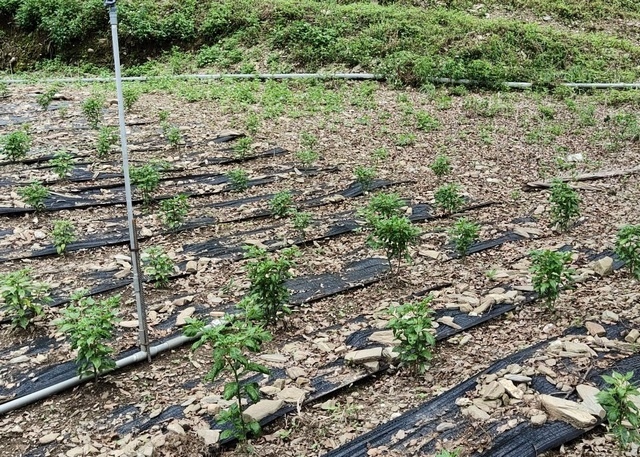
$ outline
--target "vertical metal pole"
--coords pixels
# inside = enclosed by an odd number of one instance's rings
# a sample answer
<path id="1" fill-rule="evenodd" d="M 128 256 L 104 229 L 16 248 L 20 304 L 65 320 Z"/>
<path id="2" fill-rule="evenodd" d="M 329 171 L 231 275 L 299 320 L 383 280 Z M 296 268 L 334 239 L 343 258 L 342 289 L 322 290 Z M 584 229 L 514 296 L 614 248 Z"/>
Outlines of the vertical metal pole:
<path id="1" fill-rule="evenodd" d="M 119 51 L 117 13 L 115 0 L 105 0 L 105 4 L 109 9 L 115 70 L 115 75 L 118 105 L 120 134 L 127 212 L 130 240 L 130 247 L 133 275 L 133 286 L 137 309 L 139 328 L 138 338 L 141 351 L 146 352 L 148 360 L 151 361 L 147 324 L 146 310 L 143 297 L 137 234 L 133 211 L 131 186 L 129 174 L 128 153 L 124 109 Z"/>

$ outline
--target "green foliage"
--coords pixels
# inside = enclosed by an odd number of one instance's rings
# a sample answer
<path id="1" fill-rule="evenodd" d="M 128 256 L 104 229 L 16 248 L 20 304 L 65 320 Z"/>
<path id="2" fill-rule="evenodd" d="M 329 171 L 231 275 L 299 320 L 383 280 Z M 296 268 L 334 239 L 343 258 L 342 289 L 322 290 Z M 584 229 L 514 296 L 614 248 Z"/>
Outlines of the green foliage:
<path id="1" fill-rule="evenodd" d="M 293 213 L 295 209 L 293 202 L 293 194 L 287 190 L 276 193 L 272 198 L 270 202 L 270 209 L 273 216 L 280 217 L 285 217 Z"/>
<path id="2" fill-rule="evenodd" d="M 18 195 L 23 199 L 26 204 L 32 207 L 37 211 L 42 211 L 45 207 L 45 201 L 49 196 L 49 190 L 38 181 L 32 181 L 29 185 L 18 188 L 17 191 Z"/>
<path id="3" fill-rule="evenodd" d="M 182 134 L 178 126 L 166 123 L 163 123 L 162 127 L 163 133 L 165 137 L 171 146 L 176 149 L 178 148 L 183 139 Z"/>
<path id="4" fill-rule="evenodd" d="M 244 158 L 248 157 L 251 151 L 251 147 L 253 143 L 253 139 L 250 137 L 244 136 L 246 137 L 239 138 L 235 144 L 233 148 L 234 156 L 238 158 Z"/>
<path id="5" fill-rule="evenodd" d="M 73 156 L 66 151 L 62 150 L 57 152 L 56 152 L 54 156 L 49 162 L 53 169 L 56 174 L 62 179 L 66 178 L 69 173 L 73 170 L 75 161 Z"/>
<path id="6" fill-rule="evenodd" d="M 289 298 L 289 291 L 285 285 L 285 281 L 291 277 L 290 269 L 294 266 L 294 258 L 299 255 L 299 250 L 295 247 L 284 249 L 274 256 L 269 256 L 266 250 L 249 245 L 246 249 L 246 256 L 249 260 L 245 267 L 250 284 L 248 294 L 242 301 L 241 307 L 245 309 L 247 317 L 251 319 L 263 320 L 268 324 L 273 324 L 284 315 L 291 312 L 286 305 Z"/>
<path id="7" fill-rule="evenodd" d="M 46 111 L 50 105 L 53 100 L 55 95 L 57 92 L 57 87 L 53 87 L 40 94 L 36 98 L 37 102 L 44 111 Z"/>
<path id="8" fill-rule="evenodd" d="M 0 144 L 2 152 L 9 160 L 16 161 L 25 157 L 30 149 L 31 139 L 28 133 L 22 130 L 17 130 L 2 137 Z"/>
<path id="9" fill-rule="evenodd" d="M 87 291 L 78 291 L 72 298 L 72 304 L 68 305 L 62 312 L 62 318 L 57 323 L 61 331 L 69 335 L 72 349 L 77 350 L 76 363 L 79 375 L 83 376 L 92 374 L 97 382 L 98 374 L 114 369 L 117 363 L 110 357 L 114 350 L 106 342 L 113 339 L 121 297 L 118 295 L 98 301 L 90 297 L 82 297 Z"/>
<path id="10" fill-rule="evenodd" d="M 621 449 L 627 449 L 632 443 L 640 444 L 640 411 L 637 405 L 633 402 L 631 397 L 640 395 L 637 384 L 636 386 L 630 381 L 633 377 L 634 372 L 629 372 L 624 375 L 613 371 L 611 376 L 605 375 L 602 376 L 608 387 L 597 394 L 597 398 L 600 405 L 606 410 L 606 419 L 609 425 L 609 430 L 617 437 Z M 631 427 L 624 425 L 627 421 Z"/>
<path id="11" fill-rule="evenodd" d="M 434 160 L 430 167 L 434 174 L 438 177 L 442 177 L 450 173 L 451 169 L 450 160 L 448 156 L 444 154 L 438 154 Z"/>
<path id="12" fill-rule="evenodd" d="M 260 117 L 254 112 L 250 112 L 247 116 L 245 120 L 245 127 L 248 133 L 254 136 L 258 131 L 260 127 Z"/>
<path id="13" fill-rule="evenodd" d="M 54 221 L 53 229 L 52 231 L 53 243 L 59 255 L 63 254 L 68 244 L 76 240 L 75 231 L 75 227 L 71 221 L 65 220 Z"/>
<path id="14" fill-rule="evenodd" d="M 161 247 L 154 246 L 145 250 L 142 255 L 143 267 L 144 274 L 153 282 L 156 288 L 163 288 L 169 285 L 170 277 L 174 271 L 174 263 Z"/>
<path id="15" fill-rule="evenodd" d="M 460 451 L 458 450 L 451 450 L 443 449 L 436 454 L 435 457 L 459 457 L 460 455 Z"/>
<path id="16" fill-rule="evenodd" d="M 31 276 L 31 271 L 27 268 L 8 273 L 0 274 L 0 296 L 2 297 L 7 314 L 11 319 L 12 327 L 26 329 L 31 322 L 34 316 L 38 316 L 43 314 L 43 310 L 41 305 L 49 300 L 47 295 L 48 285 L 34 281 Z"/>
<path id="17" fill-rule="evenodd" d="M 573 283 L 574 270 L 567 267 L 571 262 L 571 253 L 546 250 L 538 250 L 530 252 L 531 261 L 532 283 L 534 289 L 543 300 L 549 309 L 554 310 L 554 303 L 559 296 L 562 288 L 568 287 Z"/>
<path id="18" fill-rule="evenodd" d="M 378 218 L 389 218 L 393 216 L 399 216 L 401 213 L 401 209 L 406 203 L 395 193 L 380 192 L 371 197 L 368 204 L 365 209 L 360 212 L 365 218 L 370 225 L 373 225 Z"/>
<path id="19" fill-rule="evenodd" d="M 460 186 L 454 183 L 443 185 L 437 188 L 434 194 L 435 202 L 435 206 L 441 209 L 447 213 L 454 213 L 460 210 L 464 204 L 464 199 L 460 192 Z"/>
<path id="20" fill-rule="evenodd" d="M 430 132 L 436 130 L 440 127 L 440 121 L 427 112 L 420 111 L 415 112 L 417 128 L 426 132 Z"/>
<path id="21" fill-rule="evenodd" d="M 10 91 L 9 91 L 7 83 L 0 81 L 0 98 L 5 98 L 10 96 Z"/>
<path id="22" fill-rule="evenodd" d="M 170 114 L 169 111 L 165 110 L 160 110 L 158 114 L 158 117 L 161 124 L 165 124 L 168 120 Z"/>
<path id="23" fill-rule="evenodd" d="M 160 215 L 162 222 L 168 229 L 173 230 L 178 228 L 184 224 L 185 218 L 189 211 L 190 207 L 187 195 L 182 194 L 172 198 L 164 200 L 160 202 Z"/>
<path id="24" fill-rule="evenodd" d="M 311 166 L 317 161 L 319 157 L 318 153 L 310 149 L 306 149 L 296 152 L 296 157 L 299 162 L 304 166 Z"/>
<path id="25" fill-rule="evenodd" d="M 254 421 L 247 422 L 242 413 L 242 396 L 248 397 L 251 402 L 256 403 L 260 400 L 259 385 L 255 382 L 240 382 L 240 376 L 246 376 L 252 373 L 270 375 L 269 368 L 251 361 L 245 353 L 250 352 L 259 352 L 263 343 L 271 340 L 273 336 L 269 332 L 247 320 L 243 320 L 227 315 L 225 319 L 227 325 L 220 325 L 213 327 L 206 327 L 203 321 L 193 320 L 189 321 L 184 331 L 186 337 L 199 337 L 192 347 L 194 351 L 206 344 L 212 347 L 213 366 L 204 379 L 211 382 L 218 380 L 223 374 L 228 374 L 232 378 L 224 385 L 223 398 L 228 401 L 236 400 L 229 408 L 218 415 L 219 420 L 230 423 L 231 428 L 223 431 L 219 439 L 223 440 L 232 437 L 244 442 L 250 434 L 257 435 L 260 431 L 260 426 L 258 422 Z"/>
<path id="26" fill-rule="evenodd" d="M 567 229 L 572 219 L 579 217 L 580 213 L 580 195 L 566 183 L 556 178 L 551 185 L 550 203 L 551 205 L 551 215 L 552 223 L 557 225 L 563 231 Z"/>
<path id="27" fill-rule="evenodd" d="M 312 219 L 312 214 L 307 212 L 300 212 L 296 211 L 293 217 L 293 225 L 294 229 L 298 231 L 303 239 L 305 235 L 305 229 L 308 228 L 311 223 Z"/>
<path id="28" fill-rule="evenodd" d="M 143 201 L 146 206 L 150 205 L 153 199 L 153 195 L 159 186 L 160 180 L 160 174 L 157 166 L 153 164 L 147 164 L 139 167 L 131 167 L 129 170 L 130 179 L 132 184 L 136 186 L 136 190 L 140 191 L 142 195 Z"/>
<path id="29" fill-rule="evenodd" d="M 618 233 L 615 246 L 616 253 L 620 258 L 621 260 L 625 261 L 631 273 L 636 279 L 640 280 L 640 225 L 626 225 L 621 228 Z"/>
<path id="30" fill-rule="evenodd" d="M 318 142 L 318 140 L 316 136 L 310 133 L 306 132 L 302 132 L 300 135 L 300 144 L 303 148 L 312 149 L 316 147 Z"/>
<path id="31" fill-rule="evenodd" d="M 465 218 L 459 218 L 449 232 L 449 236 L 455 250 L 460 256 L 464 258 L 468 250 L 471 246 L 478 238 L 480 227 L 479 225 L 470 221 Z"/>
<path id="32" fill-rule="evenodd" d="M 140 96 L 140 92 L 136 88 L 128 86 L 123 86 L 123 105 L 125 112 L 130 112 L 134 105 L 138 100 Z"/>
<path id="33" fill-rule="evenodd" d="M 433 330 L 431 316 L 433 312 L 430 306 L 434 296 L 430 295 L 418 303 L 407 303 L 389 309 L 388 313 L 391 318 L 387 325 L 393 332 L 394 338 L 401 342 L 395 349 L 399 354 L 400 361 L 419 374 L 424 374 L 432 357 L 432 350 L 436 342 Z"/>
<path id="34" fill-rule="evenodd" d="M 360 185 L 363 191 L 369 191 L 377 174 L 376 168 L 358 165 L 354 170 L 355 181 Z"/>
<path id="35" fill-rule="evenodd" d="M 82 104 L 82 110 L 90 126 L 94 129 L 98 129 L 99 124 L 102 120 L 102 115 L 103 107 L 105 103 L 105 96 L 95 94 L 85 100 Z"/>
<path id="36" fill-rule="evenodd" d="M 371 153 L 373 160 L 377 161 L 381 161 L 387 159 L 389 155 L 389 151 L 385 148 L 379 148 L 375 150 Z"/>
<path id="37" fill-rule="evenodd" d="M 390 217 L 379 217 L 370 219 L 373 229 L 371 234 L 368 239 L 369 245 L 375 249 L 383 249 L 390 266 L 393 259 L 398 261 L 398 271 L 399 271 L 401 259 L 410 260 L 408 249 L 411 244 L 415 244 L 420 234 L 420 230 L 412 225 L 409 219 L 402 216 L 394 215 Z"/>
<path id="38" fill-rule="evenodd" d="M 119 138 L 118 132 L 116 128 L 112 127 L 104 126 L 99 129 L 98 136 L 96 144 L 96 149 L 98 158 L 103 159 L 107 157 L 110 151 L 112 146 L 116 144 Z"/>
<path id="39" fill-rule="evenodd" d="M 248 172 L 246 170 L 237 168 L 229 171 L 226 175 L 229 180 L 230 184 L 232 190 L 236 192 L 243 192 L 248 188 L 249 178 Z"/>
<path id="40" fill-rule="evenodd" d="M 399 134 L 396 140 L 395 144 L 398 146 L 404 147 L 405 146 L 409 146 L 415 144 L 416 139 L 416 135 L 412 133 L 402 133 L 404 134 Z"/>

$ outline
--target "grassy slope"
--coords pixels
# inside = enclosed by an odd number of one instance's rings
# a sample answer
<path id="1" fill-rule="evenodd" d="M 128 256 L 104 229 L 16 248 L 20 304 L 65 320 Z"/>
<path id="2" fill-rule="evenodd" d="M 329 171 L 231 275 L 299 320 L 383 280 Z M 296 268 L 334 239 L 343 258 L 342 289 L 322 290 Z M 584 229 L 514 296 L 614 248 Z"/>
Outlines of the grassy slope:
<path id="1" fill-rule="evenodd" d="M 223 71 L 279 71 L 351 68 L 383 73 L 393 80 L 419 85 L 433 77 L 471 78 L 490 82 L 509 80 L 548 83 L 559 81 L 632 81 L 640 79 L 640 46 L 611 34 L 575 31 L 594 21 L 640 19 L 640 4 L 630 1 L 527 0 L 487 1 L 487 8 L 504 8 L 536 16 L 548 14 L 581 26 L 561 31 L 550 26 L 503 17 L 473 9 L 474 2 L 451 0 L 447 6 L 434 2 L 385 2 L 292 0 L 194 0 L 156 2 L 151 0 L 119 0 L 121 39 L 130 74 L 149 72 L 152 64 L 134 67 L 149 56 L 157 57 L 164 52 L 167 60 L 173 59 L 174 71 L 193 70 L 189 66 L 211 67 Z M 102 0 L 0 0 L 0 16 L 9 19 L 20 35 L 36 31 L 63 60 L 89 61 L 101 64 L 108 64 L 108 23 Z M 178 49 L 196 52 L 195 60 L 187 58 Z M 86 52 L 91 47 L 99 52 Z"/>

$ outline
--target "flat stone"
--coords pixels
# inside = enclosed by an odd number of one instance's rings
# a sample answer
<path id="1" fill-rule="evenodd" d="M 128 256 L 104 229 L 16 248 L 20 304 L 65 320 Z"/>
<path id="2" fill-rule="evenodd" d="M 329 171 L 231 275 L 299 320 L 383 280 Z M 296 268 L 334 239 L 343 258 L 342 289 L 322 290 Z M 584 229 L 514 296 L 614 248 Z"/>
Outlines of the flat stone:
<path id="1" fill-rule="evenodd" d="M 586 407 L 590 411 L 592 415 L 599 417 L 600 419 L 604 419 L 606 415 L 606 411 L 604 409 L 600 404 L 597 399 L 597 394 L 601 391 L 595 387 L 588 385 L 580 384 L 576 386 L 576 391 L 578 395 L 582 400 L 582 405 Z"/>
<path id="2" fill-rule="evenodd" d="M 472 403 L 477 407 L 483 411 L 488 412 L 486 413 L 491 414 L 495 409 L 499 408 L 502 404 L 501 400 L 486 400 L 475 398 Z"/>
<path id="3" fill-rule="evenodd" d="M 523 398 L 524 394 L 521 390 L 516 387 L 514 383 L 510 380 L 504 378 L 497 381 L 504 387 L 504 388 L 508 395 L 512 398 L 519 400 Z"/>
<path id="4" fill-rule="evenodd" d="M 276 379 L 273 383 L 273 386 L 278 389 L 281 390 L 285 387 L 286 381 L 286 380 L 282 378 L 278 378 L 280 379 Z M 290 370 L 302 370 L 295 367 L 294 367 Z M 294 378 L 291 378 L 295 380 L 302 376 L 298 376 Z M 291 369 L 287 369 L 287 375 L 289 375 L 289 370 Z"/>
<path id="5" fill-rule="evenodd" d="M 635 343 L 638 339 L 640 336 L 640 332 L 636 329 L 632 329 L 627 335 L 624 340 L 629 343 Z"/>
<path id="6" fill-rule="evenodd" d="M 260 358 L 268 362 L 282 364 L 286 363 L 288 359 L 285 355 L 276 353 L 274 354 L 264 354 L 260 355 Z"/>
<path id="7" fill-rule="evenodd" d="M 462 414 L 470 417 L 475 420 L 484 421 L 490 419 L 489 414 L 474 405 L 470 406 L 462 410 Z"/>
<path id="8" fill-rule="evenodd" d="M 243 416 L 246 420 L 250 421 L 254 420 L 259 421 L 268 416 L 278 411 L 283 405 L 284 401 L 280 399 L 275 400 L 261 400 L 257 403 L 251 405 L 243 411 Z"/>
<path id="9" fill-rule="evenodd" d="M 454 318 L 450 316 L 444 316 L 438 319 L 437 318 L 437 322 L 452 328 L 457 329 L 461 329 L 462 327 L 454 322 Z"/>
<path id="10" fill-rule="evenodd" d="M 186 433 L 184 429 L 178 422 L 174 421 L 167 426 L 167 431 L 175 433 L 179 435 L 186 435 Z"/>
<path id="11" fill-rule="evenodd" d="M 382 358 L 382 354 L 383 348 L 380 347 L 376 348 L 372 348 L 355 351 L 348 352 L 344 357 L 345 361 L 356 363 L 362 363 L 380 360 Z"/>
<path id="12" fill-rule="evenodd" d="M 399 345 L 400 341 L 394 338 L 392 330 L 385 330 L 383 331 L 378 331 L 371 334 L 368 339 L 372 342 L 380 343 L 386 345 L 392 345 L 394 346 Z"/>
<path id="13" fill-rule="evenodd" d="M 493 400 L 500 399 L 505 392 L 505 389 L 498 381 L 494 381 L 484 385 L 480 391 L 480 396 L 484 399 Z"/>
<path id="14" fill-rule="evenodd" d="M 593 356 L 597 355 L 587 344 L 583 343 L 579 343 L 568 341 L 564 341 L 563 346 L 564 350 L 571 353 L 576 353 L 588 355 L 593 355 Z"/>
<path id="15" fill-rule="evenodd" d="M 602 313 L 602 319 L 607 322 L 618 322 L 619 318 L 618 314 L 612 311 L 607 310 Z"/>
<path id="16" fill-rule="evenodd" d="M 188 307 L 180 312 L 176 320 L 176 326 L 180 327 L 186 325 L 186 320 L 190 318 L 193 314 L 195 311 L 195 307 Z"/>
<path id="17" fill-rule="evenodd" d="M 196 431 L 197 435 L 201 437 L 204 441 L 207 446 L 215 444 L 219 441 L 220 435 L 220 430 L 214 430 L 203 428 Z"/>
<path id="18" fill-rule="evenodd" d="M 282 390 L 276 393 L 277 398 L 289 403 L 293 403 L 295 404 L 304 399 L 308 392 L 304 390 L 297 387 L 287 387 Z"/>
<path id="19" fill-rule="evenodd" d="M 383 350 L 383 357 L 391 361 L 397 360 L 399 358 L 400 354 L 399 352 L 395 351 L 394 347 L 388 347 Z"/>
<path id="20" fill-rule="evenodd" d="M 599 276 L 603 277 L 612 274 L 613 270 L 613 259 L 607 256 L 595 262 L 594 263 L 592 268 Z"/>
<path id="21" fill-rule="evenodd" d="M 418 250 L 418 255 L 429 258 L 434 260 L 438 260 L 442 254 L 438 251 L 432 250 Z"/>
<path id="22" fill-rule="evenodd" d="M 290 367 L 286 369 L 286 373 L 289 378 L 295 381 L 298 377 L 305 377 L 308 373 L 303 369 L 299 367 Z M 280 381 L 282 382 L 282 388 L 284 388 L 284 379 L 279 379 L 274 382 L 274 386 L 278 387 L 277 382 Z"/>
<path id="23" fill-rule="evenodd" d="M 126 321 L 121 321 L 117 324 L 121 327 L 126 328 L 135 328 L 139 326 L 138 320 L 130 320 Z"/>
<path id="24" fill-rule="evenodd" d="M 380 367 L 380 362 L 378 361 L 373 361 L 369 362 L 366 362 L 362 364 L 367 370 L 371 372 L 375 372 L 379 371 Z"/>
<path id="25" fill-rule="evenodd" d="M 49 444 L 56 440 L 60 435 L 60 434 L 55 432 L 51 432 L 43 436 L 39 439 L 39 443 L 44 445 Z"/>
<path id="26" fill-rule="evenodd" d="M 263 386 L 259 389 L 262 394 L 269 396 L 274 396 L 282 390 L 272 386 Z"/>
<path id="27" fill-rule="evenodd" d="M 533 425 L 540 426 L 545 424 L 547 420 L 547 415 L 543 413 L 544 414 L 539 414 L 535 415 L 530 418 L 530 421 Z"/>
<path id="28" fill-rule="evenodd" d="M 506 367 L 507 372 L 511 374 L 519 374 L 521 371 L 522 373 L 522 368 L 520 365 L 516 364 L 511 364 Z"/>
<path id="29" fill-rule="evenodd" d="M 543 394 L 539 396 L 541 404 L 549 414 L 552 417 L 566 422 L 577 428 L 584 429 L 588 429 L 593 427 L 597 423 L 597 419 L 592 415 L 588 408 L 576 402 L 555 397 Z"/>
<path id="30" fill-rule="evenodd" d="M 198 271 L 198 265 L 197 261 L 193 260 L 189 260 L 186 265 L 185 270 L 187 273 L 194 273 Z"/>
<path id="31" fill-rule="evenodd" d="M 602 336 L 606 335 L 606 331 L 604 327 L 601 325 L 597 323 L 589 321 L 585 322 L 585 327 L 590 335 L 595 336 Z"/>
<path id="32" fill-rule="evenodd" d="M 20 355 L 9 360 L 8 364 L 17 364 L 29 362 L 30 358 L 28 356 L 24 355 Z"/>
<path id="33" fill-rule="evenodd" d="M 532 379 L 531 377 L 517 374 L 508 374 L 504 375 L 504 378 L 511 381 L 515 383 L 529 383 L 533 380 Z"/>
<path id="34" fill-rule="evenodd" d="M 448 422 L 442 422 L 436 427 L 436 431 L 438 432 L 442 432 L 455 428 L 456 425 L 454 423 Z"/>
<path id="35" fill-rule="evenodd" d="M 482 314 L 495 304 L 496 304 L 496 300 L 494 295 L 486 295 L 488 296 L 483 297 L 478 307 L 474 308 L 472 312 L 478 315 Z"/>

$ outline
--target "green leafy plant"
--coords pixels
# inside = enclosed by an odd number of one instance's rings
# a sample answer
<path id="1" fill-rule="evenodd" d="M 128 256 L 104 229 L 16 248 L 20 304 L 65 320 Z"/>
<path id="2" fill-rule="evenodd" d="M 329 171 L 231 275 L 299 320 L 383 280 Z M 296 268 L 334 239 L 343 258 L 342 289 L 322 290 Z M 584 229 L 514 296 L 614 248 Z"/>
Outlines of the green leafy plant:
<path id="1" fill-rule="evenodd" d="M 13 329 L 19 327 L 25 330 L 32 321 L 33 317 L 43 315 L 42 304 L 46 303 L 49 299 L 47 295 L 48 285 L 33 280 L 29 268 L 23 269 L 4 274 L 0 274 L 0 295 L 3 299 L 7 314 L 11 318 L 11 322 Z"/>
<path id="2" fill-rule="evenodd" d="M 304 166 L 311 166 L 317 161 L 319 157 L 318 153 L 310 149 L 307 149 L 296 152 L 296 157 L 299 162 Z"/>
<path id="3" fill-rule="evenodd" d="M 165 288 L 169 283 L 170 277 L 174 270 L 174 263 L 169 256 L 165 253 L 161 247 L 155 246 L 147 249 L 142 253 L 143 269 L 144 273 L 154 284 L 156 288 Z"/>
<path id="4" fill-rule="evenodd" d="M 558 297 L 562 288 L 570 286 L 573 281 L 574 270 L 567 267 L 571 260 L 571 253 L 547 250 L 539 250 L 530 252 L 531 262 L 530 270 L 533 274 L 532 279 L 533 288 L 544 301 L 549 309 L 554 309 L 554 303 Z"/>
<path id="5" fill-rule="evenodd" d="M 143 201 L 146 206 L 150 205 L 153 199 L 153 195 L 159 186 L 160 178 L 160 174 L 158 168 L 153 164 L 147 164 L 139 167 L 131 167 L 129 170 L 130 179 L 132 184 L 136 186 L 136 190 L 140 191 L 142 195 Z"/>
<path id="6" fill-rule="evenodd" d="M 415 144 L 416 139 L 416 135 L 411 133 L 406 133 L 398 135 L 398 136 L 395 143 L 397 146 L 405 147 L 403 146 L 409 146 Z"/>
<path id="7" fill-rule="evenodd" d="M 184 224 L 185 218 L 189 211 L 190 207 L 187 195 L 182 194 L 172 198 L 164 200 L 160 202 L 160 215 L 162 222 L 168 229 L 173 230 L 178 228 Z"/>
<path id="8" fill-rule="evenodd" d="M 373 225 L 376 219 L 381 218 L 387 218 L 400 215 L 401 209 L 406 203 L 395 193 L 380 192 L 371 197 L 368 204 L 359 214 L 365 217 L 369 225 Z"/>
<path id="9" fill-rule="evenodd" d="M 245 136 L 237 140 L 233 148 L 234 156 L 241 159 L 248 157 L 251 151 L 251 147 L 253 143 L 253 138 Z"/>
<path id="10" fill-rule="evenodd" d="M 432 350 L 436 342 L 433 330 L 431 316 L 433 311 L 429 305 L 434 297 L 430 295 L 418 303 L 407 303 L 389 309 L 388 314 L 391 319 L 387 325 L 392 331 L 395 339 L 399 340 L 400 344 L 395 349 L 399 354 L 399 358 L 401 362 L 420 374 L 425 372 L 433 355 Z"/>
<path id="11" fill-rule="evenodd" d="M 0 144 L 2 147 L 2 152 L 9 160 L 16 161 L 25 157 L 30 149 L 31 139 L 28 133 L 22 130 L 18 130 L 3 136 Z"/>
<path id="12" fill-rule="evenodd" d="M 105 101 L 104 96 L 100 95 L 93 95 L 85 100 L 82 105 L 82 110 L 89 124 L 93 129 L 97 129 L 102 119 L 102 112 Z"/>
<path id="13" fill-rule="evenodd" d="M 557 225 L 563 231 L 569 227 L 571 220 L 580 216 L 580 195 L 565 182 L 558 179 L 552 181 L 550 198 L 552 223 Z"/>
<path id="14" fill-rule="evenodd" d="M 354 174 L 356 183 L 360 184 L 362 190 L 366 192 L 366 191 L 370 190 L 377 173 L 375 168 L 362 166 L 357 166 L 354 170 Z"/>
<path id="15" fill-rule="evenodd" d="M 631 273 L 636 279 L 640 280 L 640 225 L 626 225 L 619 230 L 616 241 L 615 248 L 616 253 L 620 258 L 621 260 L 625 261 Z"/>
<path id="16" fill-rule="evenodd" d="M 437 188 L 434 194 L 435 201 L 435 205 L 448 213 L 454 213 L 460 210 L 464 204 L 464 199 L 460 192 L 460 186 L 454 183 L 450 183 L 441 186 Z"/>
<path id="17" fill-rule="evenodd" d="M 434 174 L 438 177 L 442 177 L 450 173 L 451 171 L 450 159 L 444 154 L 438 154 L 434 160 L 430 167 Z"/>
<path id="18" fill-rule="evenodd" d="M 272 214 L 277 217 L 285 217 L 293 213 L 295 210 L 293 203 L 293 194 L 289 190 L 276 193 L 272 198 L 270 202 L 270 209 Z"/>
<path id="19" fill-rule="evenodd" d="M 134 105 L 138 100 L 140 95 L 139 91 L 132 87 L 128 87 L 124 86 L 123 89 L 123 105 L 125 112 L 130 112 Z"/>
<path id="20" fill-rule="evenodd" d="M 71 154 L 66 151 L 61 150 L 61 151 L 56 152 L 53 158 L 48 161 L 56 174 L 62 179 L 66 178 L 74 168 L 74 158 Z"/>
<path id="21" fill-rule="evenodd" d="M 458 450 L 451 450 L 443 449 L 436 454 L 435 457 L 459 457 L 460 455 L 460 451 Z"/>
<path id="22" fill-rule="evenodd" d="M 211 382 L 218 380 L 223 374 L 227 374 L 232 378 L 224 386 L 222 397 L 226 400 L 236 400 L 228 409 L 218 414 L 218 419 L 230 424 L 231 428 L 223 431 L 220 436 L 222 440 L 232 437 L 244 442 L 250 434 L 256 435 L 260 433 L 260 424 L 256 421 L 247 419 L 242 412 L 242 396 L 248 397 L 251 402 L 256 403 L 260 400 L 259 385 L 255 382 L 241 382 L 240 378 L 252 374 L 270 374 L 269 368 L 251 361 L 246 352 L 259 352 L 263 343 L 272 340 L 271 334 L 260 326 L 256 325 L 250 321 L 238 319 L 228 315 L 224 318 L 227 324 L 208 328 L 202 321 L 194 320 L 189 321 L 184 331 L 186 337 L 199 337 L 192 347 L 194 351 L 205 345 L 209 345 L 212 350 L 213 366 L 204 379 Z"/>
<path id="23" fill-rule="evenodd" d="M 45 200 L 49 197 L 50 193 L 49 190 L 38 181 L 32 181 L 29 185 L 20 187 L 17 191 L 18 195 L 23 199 L 26 204 L 32 207 L 37 211 L 42 211 L 45 207 Z"/>
<path id="24" fill-rule="evenodd" d="M 412 225 L 410 221 L 406 217 L 394 215 L 390 217 L 383 217 L 373 218 L 371 221 L 373 228 L 372 232 L 368 240 L 369 245 L 375 249 L 383 249 L 390 266 L 393 259 L 398 261 L 397 269 L 399 271 L 401 259 L 410 260 L 408 249 L 410 245 L 416 242 L 420 234 L 420 230 Z"/>
<path id="25" fill-rule="evenodd" d="M 308 228 L 311 222 L 312 218 L 312 214 L 307 212 L 298 212 L 296 211 L 293 217 L 293 225 L 294 229 L 298 231 L 303 239 L 304 237 L 306 228 Z"/>
<path id="26" fill-rule="evenodd" d="M 162 127 L 163 129 L 163 133 L 165 137 L 171 146 L 176 149 L 178 148 L 183 139 L 182 134 L 179 127 L 175 125 L 164 123 Z"/>
<path id="27" fill-rule="evenodd" d="M 113 127 L 109 127 L 105 126 L 99 129 L 96 145 L 96 150 L 99 158 L 103 159 L 110 153 L 111 147 L 117 143 L 119 137 L 117 130 Z"/>
<path id="28" fill-rule="evenodd" d="M 600 404 L 606 411 L 606 419 L 609 425 L 609 428 L 617 438 L 621 449 L 627 449 L 631 443 L 640 444 L 640 411 L 637 405 L 632 401 L 631 397 L 640 395 L 638 387 L 631 382 L 634 372 L 628 372 L 624 375 L 613 371 L 611 375 L 604 375 L 602 376 L 608 387 L 597 394 L 597 399 Z M 628 422 L 628 427 L 624 422 Z"/>
<path id="29" fill-rule="evenodd" d="M 415 113 L 415 115 L 418 129 L 422 130 L 426 132 L 430 132 L 436 130 L 440 127 L 440 121 L 428 113 L 423 111 L 419 111 Z"/>
<path id="30" fill-rule="evenodd" d="M 57 91 L 57 87 L 53 87 L 35 97 L 37 102 L 44 111 L 46 111 L 52 102 Z"/>
<path id="31" fill-rule="evenodd" d="M 121 297 L 118 295 L 97 301 L 91 297 L 82 296 L 87 292 L 82 290 L 75 293 L 72 297 L 72 303 L 62 311 L 62 317 L 57 323 L 61 331 L 69 335 L 71 348 L 77 351 L 76 362 L 78 373 L 81 377 L 92 373 L 96 382 L 99 374 L 115 368 L 116 362 L 110 357 L 114 350 L 106 342 L 114 338 L 114 328 L 117 321 L 117 314 L 120 304 Z"/>
<path id="32" fill-rule="evenodd" d="M 10 96 L 10 92 L 6 83 L 2 81 L 0 81 L 0 98 L 6 98 Z"/>
<path id="33" fill-rule="evenodd" d="M 277 255 L 269 256 L 266 250 L 249 245 L 246 249 L 246 256 L 249 260 L 245 268 L 250 284 L 248 293 L 241 303 L 241 307 L 245 309 L 247 317 L 251 319 L 263 320 L 268 324 L 273 324 L 284 315 L 291 312 L 286 305 L 290 294 L 284 282 L 292 276 L 290 270 L 294 265 L 294 258 L 299 255 L 299 250 L 294 247 L 283 249 Z"/>
<path id="34" fill-rule="evenodd" d="M 75 228 L 72 222 L 67 220 L 59 220 L 54 222 L 52 233 L 53 243 L 56 248 L 57 253 L 60 255 L 65 252 L 67 245 L 72 242 L 76 240 L 75 232 Z"/>
<path id="35" fill-rule="evenodd" d="M 227 175 L 232 190 L 236 192 L 241 192 L 245 191 L 248 187 L 249 180 L 249 176 L 247 171 L 243 169 L 233 169 L 228 172 Z"/>
<path id="36" fill-rule="evenodd" d="M 165 110 L 160 110 L 158 114 L 158 117 L 161 124 L 163 124 L 167 122 L 169 117 L 169 111 Z"/>
<path id="37" fill-rule="evenodd" d="M 389 155 L 389 151 L 385 148 L 378 148 L 371 153 L 372 159 L 376 161 L 381 161 L 387 159 Z"/>
<path id="38" fill-rule="evenodd" d="M 254 136 L 258 131 L 260 127 L 260 118 L 256 113 L 252 112 L 247 115 L 245 122 L 245 127 L 248 133 Z"/>
<path id="39" fill-rule="evenodd" d="M 468 250 L 471 246 L 478 238 L 480 227 L 479 225 L 470 221 L 465 218 L 459 218 L 449 231 L 449 236 L 452 243 L 457 254 L 464 258 Z"/>

